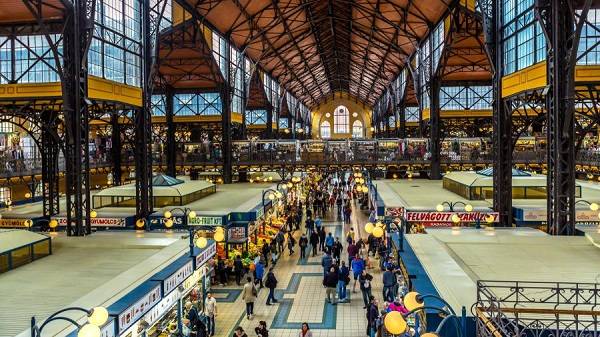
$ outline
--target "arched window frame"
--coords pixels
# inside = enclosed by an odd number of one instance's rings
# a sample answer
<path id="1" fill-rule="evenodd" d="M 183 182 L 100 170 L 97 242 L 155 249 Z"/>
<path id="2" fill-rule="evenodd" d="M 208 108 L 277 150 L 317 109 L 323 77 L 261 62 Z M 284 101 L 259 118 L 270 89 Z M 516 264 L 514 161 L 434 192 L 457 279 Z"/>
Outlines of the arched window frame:
<path id="1" fill-rule="evenodd" d="M 355 120 L 352 125 L 352 138 L 364 138 L 364 127 L 363 122 L 359 120 Z"/>
<path id="2" fill-rule="evenodd" d="M 334 133 L 343 134 L 350 133 L 350 117 L 348 108 L 343 105 L 339 105 L 341 106 L 336 107 L 334 111 Z"/>
<path id="3" fill-rule="evenodd" d="M 322 139 L 327 139 L 331 138 L 331 125 L 329 121 L 325 120 L 326 121 L 322 121 L 320 125 L 320 135 Z"/>

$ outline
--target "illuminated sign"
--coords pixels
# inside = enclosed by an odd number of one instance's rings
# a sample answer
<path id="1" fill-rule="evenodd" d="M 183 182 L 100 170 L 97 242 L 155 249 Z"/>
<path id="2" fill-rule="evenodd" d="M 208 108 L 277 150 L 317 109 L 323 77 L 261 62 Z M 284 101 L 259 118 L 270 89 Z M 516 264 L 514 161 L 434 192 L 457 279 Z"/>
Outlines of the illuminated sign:
<path id="1" fill-rule="evenodd" d="M 173 290 L 193 273 L 194 270 L 193 265 L 193 261 L 189 259 L 189 262 L 179 269 L 172 275 L 168 278 L 164 280 L 164 286 L 163 288 L 164 292 L 162 293 L 167 294 Z"/>
<path id="2" fill-rule="evenodd" d="M 499 213 L 495 212 L 484 212 L 474 211 L 472 212 L 406 212 L 405 219 L 409 222 L 421 222 L 444 223 L 452 223 L 452 216 L 456 214 L 460 217 L 460 222 L 477 222 L 488 223 L 488 216 L 493 216 L 493 222 L 499 222 Z"/>
<path id="3" fill-rule="evenodd" d="M 201 225 L 206 226 L 222 226 L 223 224 L 223 218 L 219 216 L 197 216 L 197 217 L 189 219 L 188 221 L 188 225 L 193 226 L 197 226 Z"/>
<path id="4" fill-rule="evenodd" d="M 9 228 L 28 228 L 25 224 L 28 219 L 0 219 L 0 227 Z"/>

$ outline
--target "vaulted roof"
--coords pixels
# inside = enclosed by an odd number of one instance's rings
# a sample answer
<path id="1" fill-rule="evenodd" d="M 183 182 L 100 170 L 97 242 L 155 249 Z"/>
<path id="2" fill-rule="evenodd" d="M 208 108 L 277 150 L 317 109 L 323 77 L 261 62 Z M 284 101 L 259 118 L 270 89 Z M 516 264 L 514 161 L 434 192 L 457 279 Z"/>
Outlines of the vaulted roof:
<path id="1" fill-rule="evenodd" d="M 429 31 L 445 14 L 451 0 L 432 0 L 424 1 L 402 0 L 178 0 L 186 10 L 196 12 L 224 35 L 228 35 L 238 49 L 243 50 L 264 69 L 277 78 L 282 85 L 309 106 L 314 106 L 337 91 L 347 92 L 371 106 L 389 83 L 405 65 L 409 57 Z"/>

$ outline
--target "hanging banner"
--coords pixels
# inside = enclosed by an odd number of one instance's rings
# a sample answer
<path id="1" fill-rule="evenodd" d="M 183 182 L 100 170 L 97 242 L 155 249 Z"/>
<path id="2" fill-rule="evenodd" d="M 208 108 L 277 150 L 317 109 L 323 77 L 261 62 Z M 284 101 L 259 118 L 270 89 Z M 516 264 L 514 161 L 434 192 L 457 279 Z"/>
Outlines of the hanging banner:
<path id="1" fill-rule="evenodd" d="M 402 207 L 396 207 L 392 208 L 386 208 L 385 211 L 385 216 L 394 218 L 397 217 L 402 217 L 404 213 L 404 208 Z"/>
<path id="2" fill-rule="evenodd" d="M 441 223 L 453 223 L 452 216 L 455 214 L 459 216 L 461 222 L 478 222 L 484 223 L 488 222 L 488 217 L 493 215 L 493 222 L 499 222 L 499 213 L 495 212 L 486 212 L 474 211 L 472 212 L 406 212 L 405 217 L 406 221 L 411 222 Z"/>
<path id="3" fill-rule="evenodd" d="M 546 209 L 524 209 L 520 208 L 515 213 L 515 217 L 518 221 L 537 222 L 542 222 L 547 221 L 547 213 Z M 598 211 L 586 210 L 576 210 L 575 217 L 575 221 L 584 223 L 595 222 L 599 222 L 600 220 Z"/>

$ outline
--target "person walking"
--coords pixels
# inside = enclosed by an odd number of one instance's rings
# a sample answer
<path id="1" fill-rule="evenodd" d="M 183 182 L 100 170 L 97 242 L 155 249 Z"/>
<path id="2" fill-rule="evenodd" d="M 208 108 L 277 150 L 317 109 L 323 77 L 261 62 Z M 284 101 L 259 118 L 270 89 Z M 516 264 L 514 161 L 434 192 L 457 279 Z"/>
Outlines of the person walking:
<path id="1" fill-rule="evenodd" d="M 320 250 L 323 251 L 325 250 L 325 245 L 326 233 L 324 227 L 325 226 L 320 227 L 318 234 L 319 234 L 319 236 Z"/>
<path id="2" fill-rule="evenodd" d="M 276 243 L 277 241 L 278 253 L 282 253 L 284 249 L 284 243 L 285 239 L 284 234 L 282 231 L 279 231 L 276 235 L 275 239 Z"/>
<path id="3" fill-rule="evenodd" d="M 306 231 L 306 235 L 310 235 L 314 229 L 315 225 L 315 222 L 311 219 L 313 218 L 307 218 L 305 222 Z"/>
<path id="4" fill-rule="evenodd" d="M 321 262 L 323 269 L 324 278 L 326 277 L 333 263 L 333 260 L 330 254 L 326 251 L 323 256 Z"/>
<path id="5" fill-rule="evenodd" d="M 237 255 L 234 261 L 234 271 L 236 279 L 236 283 L 238 286 L 241 285 L 241 280 L 243 273 L 243 269 L 244 269 L 242 260 L 241 259 L 241 255 Z"/>
<path id="6" fill-rule="evenodd" d="M 328 253 L 332 253 L 333 243 L 334 245 L 334 239 L 331 232 L 330 232 L 325 239 L 325 249 Z"/>
<path id="7" fill-rule="evenodd" d="M 318 231 L 313 231 L 310 235 L 310 242 L 312 249 L 312 255 L 313 257 L 316 256 L 319 243 L 319 234 L 316 232 Z"/>
<path id="8" fill-rule="evenodd" d="M 247 277 L 247 281 L 243 288 L 242 294 L 242 298 L 246 304 L 246 315 L 248 320 L 252 319 L 254 306 L 254 303 L 258 294 L 257 290 L 255 287 L 251 277 Z"/>
<path id="9" fill-rule="evenodd" d="M 320 217 L 318 216 L 317 216 L 314 221 L 315 228 L 318 232 L 322 226 L 322 221 Z"/>
<path id="10" fill-rule="evenodd" d="M 264 239 L 262 240 L 263 246 L 262 244 L 261 252 L 264 258 L 265 263 L 265 267 L 268 267 L 268 262 L 270 258 L 270 248 L 269 243 L 268 245 Z"/>
<path id="11" fill-rule="evenodd" d="M 369 298 L 372 297 L 372 287 L 371 283 L 373 278 L 366 270 L 363 270 L 359 277 L 360 289 L 362 294 L 364 305 L 363 309 L 367 309 L 370 303 Z"/>
<path id="12" fill-rule="evenodd" d="M 275 303 L 279 302 L 275 299 L 274 292 L 277 285 L 277 280 L 273 272 L 273 268 L 271 267 L 268 272 L 266 277 L 265 286 L 270 289 L 269 290 L 269 294 L 267 298 L 266 305 L 271 305 L 271 302 Z"/>
<path id="13" fill-rule="evenodd" d="M 370 299 L 370 305 L 368 309 L 367 316 L 368 323 L 367 326 L 367 332 L 369 337 L 375 337 L 377 332 L 377 323 L 379 316 L 378 302 L 375 298 L 371 296 Z"/>
<path id="14" fill-rule="evenodd" d="M 207 318 L 207 327 L 209 336 L 215 336 L 215 318 L 217 314 L 217 304 L 216 300 L 209 291 L 206 296 L 205 302 L 204 313 Z"/>
<path id="15" fill-rule="evenodd" d="M 346 294 L 347 285 L 350 281 L 349 274 L 349 270 L 344 261 L 342 261 L 340 267 L 338 271 L 338 280 L 337 289 L 338 297 L 340 302 L 344 302 L 347 301 L 347 292 Z"/>
<path id="16" fill-rule="evenodd" d="M 236 337 L 248 337 L 244 330 L 241 326 L 238 326 L 235 330 L 233 336 Z"/>
<path id="17" fill-rule="evenodd" d="M 334 259 L 339 262 L 340 261 L 341 253 L 343 248 L 342 244 L 339 239 L 340 238 L 336 238 L 334 244 L 333 242 L 332 250 L 332 254 Z"/>
<path id="18" fill-rule="evenodd" d="M 265 268 L 262 261 L 263 259 L 261 258 L 255 265 L 255 279 L 254 283 L 259 285 L 261 289 L 263 288 L 263 284 L 264 272 Z"/>
<path id="19" fill-rule="evenodd" d="M 302 323 L 301 329 L 299 333 L 298 337 L 313 337 L 312 333 L 308 324 L 309 323 L 303 322 L 305 323 Z"/>
<path id="20" fill-rule="evenodd" d="M 357 256 L 359 251 L 358 247 L 352 239 L 347 248 L 349 269 L 350 268 L 352 271 L 352 261 L 354 260 L 355 256 Z"/>
<path id="21" fill-rule="evenodd" d="M 392 268 L 388 268 L 383 274 L 382 279 L 383 277 L 383 300 L 389 302 L 393 302 L 395 298 L 395 292 L 397 284 L 397 280 L 396 276 L 392 270 Z"/>
<path id="22" fill-rule="evenodd" d="M 337 288 L 339 278 L 337 273 L 334 267 L 331 267 L 325 278 L 323 283 L 326 288 L 326 290 L 327 302 L 333 304 L 331 305 L 335 305 L 337 304 L 336 297 L 336 286 Z"/>
<path id="23" fill-rule="evenodd" d="M 306 249 L 308 245 L 308 239 L 306 235 L 304 234 L 303 233 L 299 240 L 300 253 L 301 259 L 306 259 Z"/>
<path id="24" fill-rule="evenodd" d="M 267 325 L 266 321 L 260 321 L 258 326 L 256 327 L 255 328 L 255 332 L 257 335 L 257 337 L 269 337 L 269 330 L 267 329 Z"/>
<path id="25" fill-rule="evenodd" d="M 288 232 L 287 244 L 290 256 L 294 253 L 293 249 L 295 245 L 296 241 L 292 234 L 292 232 Z"/>
<path id="26" fill-rule="evenodd" d="M 346 241 L 348 244 L 349 246 L 353 241 L 354 243 L 355 237 L 355 232 L 352 226 L 348 232 L 347 231 L 346 237 Z"/>

